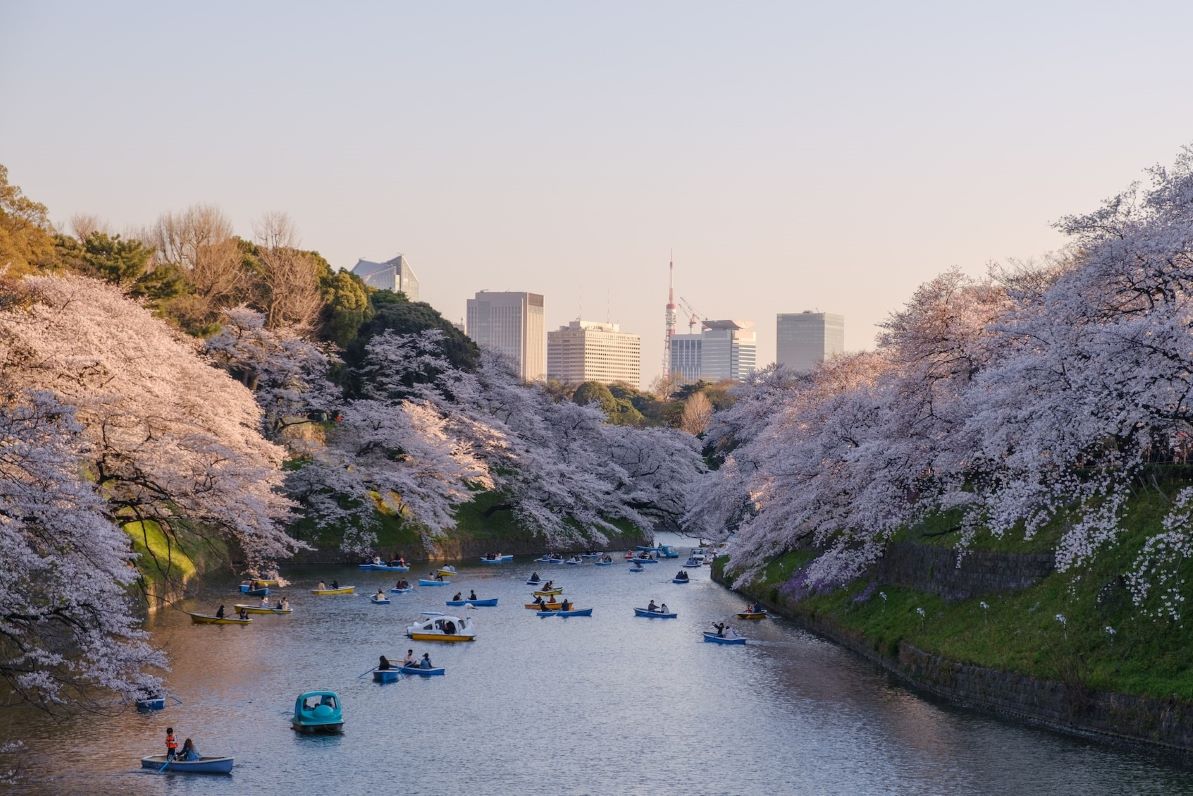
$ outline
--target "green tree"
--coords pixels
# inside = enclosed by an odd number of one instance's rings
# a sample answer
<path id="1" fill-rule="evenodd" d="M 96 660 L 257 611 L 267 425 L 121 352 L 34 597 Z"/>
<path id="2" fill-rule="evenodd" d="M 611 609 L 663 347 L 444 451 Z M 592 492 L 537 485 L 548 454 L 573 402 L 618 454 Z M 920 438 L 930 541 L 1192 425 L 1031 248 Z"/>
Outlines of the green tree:
<path id="1" fill-rule="evenodd" d="M 596 405 L 603 410 L 607 416 L 612 414 L 616 409 L 616 400 L 607 386 L 602 383 L 594 381 L 587 381 L 578 386 L 572 397 L 573 402 L 579 405 Z"/>
<path id="2" fill-rule="evenodd" d="M 627 394 L 632 389 L 625 385 L 607 386 L 599 382 L 589 381 L 581 384 L 573 395 L 573 401 L 581 405 L 596 404 L 603 410 L 609 422 L 618 425 L 645 425 L 645 419 L 632 403 Z"/>
<path id="3" fill-rule="evenodd" d="M 28 272 L 45 263 L 54 253 L 53 239 L 47 209 L 44 205 L 24 196 L 20 187 L 9 184 L 7 167 L 0 163 L 0 269 L 7 269 L 9 273 L 14 275 Z"/>
<path id="4" fill-rule="evenodd" d="M 346 348 L 355 340 L 362 325 L 373 317 L 373 308 L 369 299 L 369 290 L 362 280 L 354 274 L 343 270 L 332 273 L 327 273 L 321 281 L 323 304 L 320 321 L 320 337 Z"/>

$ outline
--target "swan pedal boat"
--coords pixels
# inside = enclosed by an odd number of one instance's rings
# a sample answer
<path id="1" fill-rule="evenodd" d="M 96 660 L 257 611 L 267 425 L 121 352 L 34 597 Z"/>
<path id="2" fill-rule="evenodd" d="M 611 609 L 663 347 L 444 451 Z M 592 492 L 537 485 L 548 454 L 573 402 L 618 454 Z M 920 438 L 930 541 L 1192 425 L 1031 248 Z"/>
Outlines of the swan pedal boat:
<path id="1" fill-rule="evenodd" d="M 460 642 L 470 642 L 475 640 L 475 632 L 469 620 L 447 615 L 439 615 L 422 620 L 411 625 L 407 628 L 406 635 L 413 640 L 419 641 Z M 449 621 L 455 625 L 455 632 L 448 634 L 444 628 Z"/>
<path id="2" fill-rule="evenodd" d="M 532 596 L 541 597 L 556 596 L 563 593 L 563 587 L 557 587 L 547 590 L 539 590 L 533 592 Z"/>
<path id="3" fill-rule="evenodd" d="M 671 612 L 651 611 L 647 609 L 634 607 L 635 616 L 650 618 L 661 618 L 668 619 L 677 618 L 677 612 Z"/>
<path id="4" fill-rule="evenodd" d="M 355 586 L 345 586 L 340 588 L 314 589 L 309 590 L 311 594 L 320 596 L 335 595 L 353 594 L 355 590 Z"/>
<path id="5" fill-rule="evenodd" d="M 746 645 L 747 639 L 741 636 L 718 636 L 716 632 L 708 631 L 703 632 L 704 641 L 718 644 L 737 645 Z"/>
<path id="6" fill-rule="evenodd" d="M 420 586 L 444 586 L 448 585 L 450 581 L 444 580 L 441 581 L 432 579 L 420 578 L 419 583 Z"/>
<path id="7" fill-rule="evenodd" d="M 287 615 L 292 613 L 294 609 L 283 609 L 268 607 L 255 606 L 244 604 L 234 604 L 233 607 L 239 611 L 243 609 L 246 613 L 251 614 L 266 615 L 270 614 L 281 615 Z"/>
<path id="8" fill-rule="evenodd" d="M 540 617 L 556 616 L 563 617 L 592 617 L 592 608 L 584 609 L 554 610 L 541 610 L 535 613 Z"/>
<path id="9" fill-rule="evenodd" d="M 546 603 L 532 603 L 524 604 L 524 608 L 538 611 L 545 610 L 549 611 L 560 610 L 562 607 L 562 603 L 556 602 L 548 602 Z"/>
<path id="10" fill-rule="evenodd" d="M 386 597 L 379 598 L 375 595 L 369 599 L 374 604 L 383 605 L 387 605 L 391 604 L 391 600 Z"/>
<path id="11" fill-rule="evenodd" d="M 498 564 L 508 562 L 513 560 L 513 554 L 507 554 L 493 558 L 481 557 L 480 559 L 481 563 L 492 564 Z"/>
<path id="12" fill-rule="evenodd" d="M 481 599 L 473 599 L 451 600 L 446 601 L 446 606 L 456 607 L 460 607 L 468 605 L 472 605 L 478 607 L 495 607 L 498 603 L 498 598 L 483 598 Z"/>
<path id="13" fill-rule="evenodd" d="M 673 559 L 679 558 L 679 553 L 674 550 L 670 545 L 660 545 L 657 550 L 657 554 L 662 558 Z"/>
<path id="14" fill-rule="evenodd" d="M 343 725 L 342 705 L 337 693 L 330 691 L 313 691 L 300 694 L 296 699 L 292 721 L 293 729 L 300 732 L 309 733 L 327 732 L 338 733 L 342 731 Z"/>
<path id="15" fill-rule="evenodd" d="M 432 676 L 444 675 L 446 670 L 442 667 L 423 668 L 418 666 L 403 666 L 400 671 L 405 674 L 409 675 Z"/>
<path id="16" fill-rule="evenodd" d="M 767 618 L 767 612 L 763 609 L 762 611 L 750 612 L 740 612 L 735 615 L 740 619 L 749 620 L 761 620 Z"/>
<path id="17" fill-rule="evenodd" d="M 410 587 L 408 588 L 390 588 L 388 592 L 395 594 L 401 594 L 409 592 L 414 588 Z"/>
<path id="18" fill-rule="evenodd" d="M 141 768 L 146 769 L 155 769 L 178 773 L 229 774 L 234 766 L 234 757 L 210 756 L 202 756 L 197 760 L 192 761 L 178 760 L 167 760 L 165 755 L 153 755 L 141 758 Z"/>
<path id="19" fill-rule="evenodd" d="M 250 618 L 242 619 L 235 617 L 228 617 L 220 618 L 215 616 L 195 613 L 189 613 L 194 624 L 220 624 L 247 625 L 254 621 Z"/>

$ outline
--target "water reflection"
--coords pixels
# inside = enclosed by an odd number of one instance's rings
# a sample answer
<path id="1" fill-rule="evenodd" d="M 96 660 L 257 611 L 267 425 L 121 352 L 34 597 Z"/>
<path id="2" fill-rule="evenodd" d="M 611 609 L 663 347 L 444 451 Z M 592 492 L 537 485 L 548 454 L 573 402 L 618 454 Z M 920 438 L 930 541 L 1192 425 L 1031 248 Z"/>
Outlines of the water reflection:
<path id="1" fill-rule="evenodd" d="M 86 717 L 57 722 L 22 713 L 10 731 L 29 740 L 26 780 L 19 793 L 301 794 L 426 792 L 460 794 L 617 793 L 1158 793 L 1193 792 L 1186 774 L 1145 759 L 945 708 L 896 687 L 875 667 L 780 620 L 740 625 L 755 643 L 742 648 L 702 643 L 700 630 L 742 608 L 740 599 L 708 580 L 707 569 L 695 571 L 690 586 L 669 583 L 676 565 L 629 576 L 624 567 L 550 566 L 519 561 L 505 566 L 462 565 L 457 587 L 501 599 L 497 608 L 449 609 L 443 604 L 457 589 L 429 588 L 393 597 L 392 606 L 373 606 L 366 595 L 395 579 L 391 573 L 361 573 L 349 568 L 291 569 L 291 617 L 259 616 L 250 627 L 192 625 L 184 614 L 171 612 L 152 622 L 153 635 L 172 655 L 171 689 L 183 702 L 160 713 Z M 205 754 L 233 753 L 238 763 L 231 779 L 155 775 L 137 770 L 139 756 L 159 752 L 167 724 L 181 737 L 194 737 Z M 302 736 L 288 727 L 294 698 L 301 691 L 327 688 L 341 693 L 346 721 L 343 736 Z M 464 611 L 477 622 L 478 641 L 459 645 L 412 643 L 403 636 L 406 625 L 424 610 Z M 523 582 L 532 567 L 562 583 L 579 606 L 595 608 L 592 619 L 539 618 L 521 607 L 530 591 Z M 448 675 L 381 686 L 362 674 L 382 655 L 399 660 L 407 650 L 428 651 Z M 232 580 L 212 585 L 189 607 L 206 610 L 238 601 Z M 359 586 L 356 597 L 314 597 L 306 591 L 321 577 Z M 630 609 L 653 598 L 679 611 L 678 620 L 635 619 Z"/>

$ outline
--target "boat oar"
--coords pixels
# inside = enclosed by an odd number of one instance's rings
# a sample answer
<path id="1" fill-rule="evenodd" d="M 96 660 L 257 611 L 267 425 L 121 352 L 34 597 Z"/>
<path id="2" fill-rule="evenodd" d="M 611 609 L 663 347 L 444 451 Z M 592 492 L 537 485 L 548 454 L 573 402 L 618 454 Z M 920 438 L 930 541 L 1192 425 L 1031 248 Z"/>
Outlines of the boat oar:
<path id="1" fill-rule="evenodd" d="M 157 771 L 157 775 L 163 773 L 169 764 L 170 760 L 167 755 L 167 758 L 162 767 Z"/>

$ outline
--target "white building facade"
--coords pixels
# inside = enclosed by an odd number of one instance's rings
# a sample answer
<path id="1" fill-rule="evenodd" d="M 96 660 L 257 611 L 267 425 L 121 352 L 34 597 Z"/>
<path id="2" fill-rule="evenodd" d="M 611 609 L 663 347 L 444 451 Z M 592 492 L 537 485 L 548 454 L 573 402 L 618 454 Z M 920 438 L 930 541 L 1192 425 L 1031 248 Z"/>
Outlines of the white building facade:
<path id="1" fill-rule="evenodd" d="M 757 367 L 757 346 L 756 333 L 751 322 L 727 320 L 704 320 L 700 334 L 677 334 L 672 337 L 671 348 L 671 373 L 684 383 L 694 382 L 702 379 L 706 381 L 743 380 Z"/>
<path id="2" fill-rule="evenodd" d="M 405 256 L 400 254 L 390 260 L 382 262 L 377 262 L 360 259 L 350 271 L 359 277 L 370 287 L 404 293 L 410 301 L 419 301 L 419 282 Z"/>
<path id="3" fill-rule="evenodd" d="M 576 320 L 547 334 L 547 377 L 566 384 L 578 384 L 588 381 L 596 381 L 605 384 L 621 382 L 639 389 L 641 373 L 641 341 L 639 336 L 621 331 L 617 324 Z"/>
<path id="4" fill-rule="evenodd" d="M 844 352 L 844 316 L 837 314 L 804 311 L 800 313 L 785 313 L 777 315 L 776 328 L 776 361 L 794 372 L 809 373 L 827 359 Z"/>
<path id="5" fill-rule="evenodd" d="M 525 381 L 538 381 L 546 378 L 545 304 L 544 295 L 526 292 L 505 292 L 481 291 L 467 301 L 466 332 L 480 347 L 502 354 L 513 363 L 519 376 Z"/>

